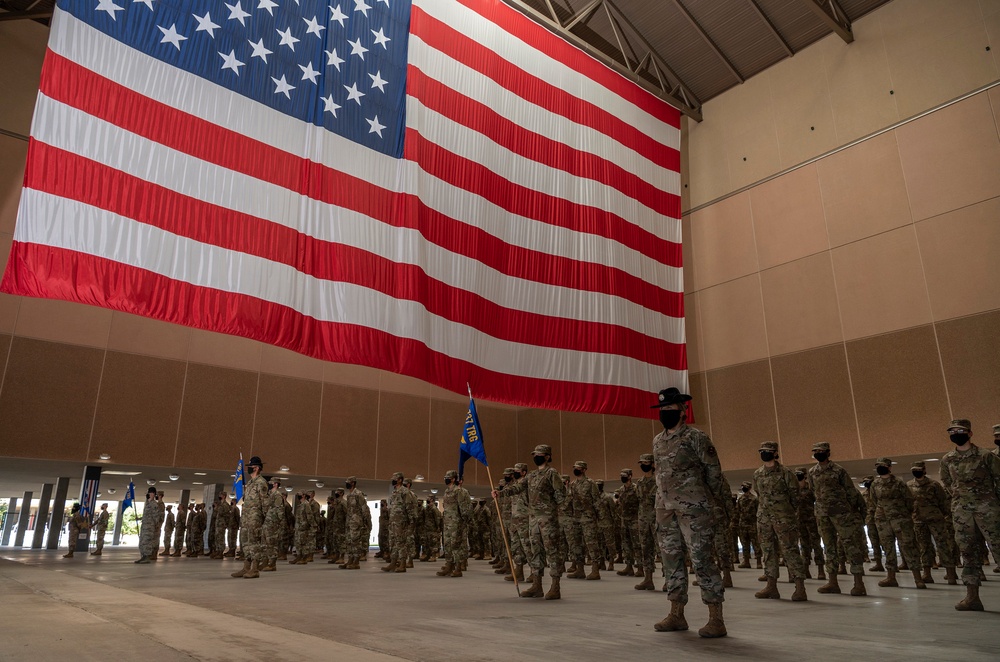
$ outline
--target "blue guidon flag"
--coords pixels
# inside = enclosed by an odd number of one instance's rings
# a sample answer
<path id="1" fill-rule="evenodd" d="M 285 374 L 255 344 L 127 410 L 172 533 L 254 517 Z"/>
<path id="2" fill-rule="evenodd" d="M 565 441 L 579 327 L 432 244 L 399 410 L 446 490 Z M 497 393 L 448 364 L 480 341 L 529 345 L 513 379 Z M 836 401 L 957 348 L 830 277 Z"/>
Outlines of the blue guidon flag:
<path id="1" fill-rule="evenodd" d="M 458 470 L 459 476 L 463 476 L 465 463 L 469 458 L 474 458 L 484 465 L 488 466 L 483 436 L 474 400 L 471 396 L 464 425 L 463 434 L 460 441 L 460 454 Z"/>
<path id="2" fill-rule="evenodd" d="M 135 497 L 135 488 L 134 483 L 130 480 L 126 493 L 125 497 L 122 503 L 122 509 L 123 511 L 130 507 L 134 507 Z"/>
<path id="3" fill-rule="evenodd" d="M 233 489 L 233 493 L 237 502 L 241 501 L 243 498 L 245 478 L 244 471 L 244 463 L 242 455 L 241 453 L 234 476 Z"/>

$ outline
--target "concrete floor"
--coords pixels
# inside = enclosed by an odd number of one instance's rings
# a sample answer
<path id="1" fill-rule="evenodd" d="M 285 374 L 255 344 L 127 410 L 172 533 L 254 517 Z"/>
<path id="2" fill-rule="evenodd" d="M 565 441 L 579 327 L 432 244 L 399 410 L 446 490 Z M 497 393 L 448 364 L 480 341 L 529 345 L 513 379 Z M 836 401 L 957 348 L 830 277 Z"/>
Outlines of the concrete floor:
<path id="1" fill-rule="evenodd" d="M 696 599 L 688 606 L 689 633 L 656 633 L 651 626 L 670 610 L 663 592 L 634 592 L 635 580 L 604 572 L 602 581 L 563 580 L 562 601 L 517 599 L 511 583 L 500 581 L 485 562 L 472 562 L 464 578 L 436 578 L 437 563 L 419 563 L 405 574 L 382 574 L 378 560 L 366 562 L 360 572 L 347 572 L 320 561 L 303 567 L 279 563 L 278 571 L 254 580 L 230 579 L 237 562 L 169 557 L 150 565 L 134 565 L 135 549 L 106 549 L 104 557 L 79 556 L 68 561 L 55 552 L 0 549 L 0 660 L 108 659 L 193 660 L 350 660 L 354 662 L 416 660 L 649 660 L 671 657 L 684 660 L 844 660 L 848 659 L 1000 661 L 1000 576 L 987 570 L 990 581 L 981 589 L 986 613 L 959 613 L 952 607 L 964 594 L 964 588 L 943 585 L 943 570 L 934 573 L 938 583 L 921 592 L 912 587 L 912 577 L 902 577 L 903 588 L 881 589 L 874 584 L 882 575 L 867 577 L 869 597 L 821 596 L 814 592 L 821 582 L 808 580 L 809 602 L 790 603 L 791 585 L 780 583 L 783 600 L 755 600 L 758 570 L 737 570 L 724 607 L 729 637 L 717 640 L 700 640 L 695 631 L 706 621 L 707 609 Z"/>

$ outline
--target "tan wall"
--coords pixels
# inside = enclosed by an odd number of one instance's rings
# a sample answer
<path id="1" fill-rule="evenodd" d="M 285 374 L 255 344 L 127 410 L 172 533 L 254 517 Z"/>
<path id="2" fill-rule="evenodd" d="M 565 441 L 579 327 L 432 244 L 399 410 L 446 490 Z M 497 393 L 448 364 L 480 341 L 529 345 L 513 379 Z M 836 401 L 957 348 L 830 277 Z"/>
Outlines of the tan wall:
<path id="1" fill-rule="evenodd" d="M 997 80 L 996 50 L 985 46 L 1000 41 L 1000 3 L 897 0 L 855 23 L 856 43 L 849 45 L 832 36 L 705 105 L 705 123 L 689 127 L 688 198 L 695 211 L 684 218 L 689 357 L 699 422 L 712 433 L 726 468 L 753 466 L 759 440 L 778 439 L 787 462 L 807 462 L 812 442 L 830 440 L 837 458 L 852 459 L 887 454 L 941 453 L 948 444 L 941 430 L 952 416 L 968 417 L 991 448 L 989 426 L 1000 421 L 1000 139 L 1000 87 L 995 87 L 716 202 L 703 203 Z"/>

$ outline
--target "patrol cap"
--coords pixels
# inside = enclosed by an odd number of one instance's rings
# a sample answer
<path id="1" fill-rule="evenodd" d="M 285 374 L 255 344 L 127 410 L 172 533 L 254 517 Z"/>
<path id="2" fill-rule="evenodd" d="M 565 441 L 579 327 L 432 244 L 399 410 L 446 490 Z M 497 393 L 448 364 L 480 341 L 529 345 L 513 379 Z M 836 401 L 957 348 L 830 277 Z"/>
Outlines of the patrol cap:
<path id="1" fill-rule="evenodd" d="M 588 469 L 588 465 L 585 461 L 579 460 L 581 461 L 577 461 L 573 464 L 574 469 L 581 469 L 585 470 Z"/>
<path id="2" fill-rule="evenodd" d="M 248 467 L 255 466 L 259 466 L 257 467 L 263 468 L 263 463 L 259 456 L 253 456 L 247 464 Z"/>
<path id="3" fill-rule="evenodd" d="M 624 468 L 620 470 L 620 475 L 625 475 L 632 476 L 633 472 L 631 468 Z"/>
<path id="4" fill-rule="evenodd" d="M 396 480 L 400 480 L 404 478 L 404 474 L 401 472 L 396 472 L 392 474 L 391 478 Z"/>
<path id="5" fill-rule="evenodd" d="M 456 470 L 447 470 L 444 476 L 447 480 L 447 478 L 451 478 L 453 479 L 458 477 L 458 474 Z"/>
<path id="6" fill-rule="evenodd" d="M 334 493 L 334 494 L 338 496 L 341 496 L 346 493 L 344 488 L 337 488 Z"/>
<path id="7" fill-rule="evenodd" d="M 529 466 L 525 463 L 516 463 L 514 467 L 515 471 L 520 471 L 527 470 Z"/>
<path id="8" fill-rule="evenodd" d="M 794 471 L 795 474 L 801 473 L 806 474 L 807 472 L 805 468 L 803 467 L 797 467 Z"/>
<path id="9" fill-rule="evenodd" d="M 868 481 L 866 482 L 871 482 L 874 480 L 874 476 L 870 475 L 863 477 L 862 482 Z"/>
<path id="10" fill-rule="evenodd" d="M 831 450 L 829 442 L 818 442 L 812 445 L 812 452 L 823 451 L 829 452 Z"/>
<path id="11" fill-rule="evenodd" d="M 887 457 L 880 457 L 876 459 L 875 466 L 879 466 L 892 467 L 892 460 Z"/>
<path id="12" fill-rule="evenodd" d="M 693 400 L 692 396 L 682 393 L 675 387 L 669 387 L 658 392 L 658 403 L 649 408 L 656 409 L 671 405 L 684 403 Z"/>
<path id="13" fill-rule="evenodd" d="M 654 458 L 653 454 L 647 454 L 641 454 L 639 457 L 639 463 L 654 463 Z"/>
<path id="14" fill-rule="evenodd" d="M 596 485 L 600 488 L 604 486 L 604 480 L 598 479 L 600 480 L 595 481 Z"/>
<path id="15" fill-rule="evenodd" d="M 563 474 L 561 475 L 561 479 L 565 482 L 569 481 L 569 475 Z"/>
<path id="16" fill-rule="evenodd" d="M 777 442 L 771 441 L 765 441 L 761 443 L 759 450 L 769 450 L 774 452 L 778 452 L 778 446 Z"/>
<path id="17" fill-rule="evenodd" d="M 351 476 L 346 479 L 346 482 L 357 484 L 357 477 L 355 476 Z"/>
<path id="18" fill-rule="evenodd" d="M 745 487 L 748 488 L 752 487 L 752 485 L 750 481 L 745 481 L 741 483 L 741 487 Z"/>
<path id="19" fill-rule="evenodd" d="M 157 489 L 152 486 L 147 489 L 147 496 L 150 494 L 155 494 L 157 493 Z"/>
<path id="20" fill-rule="evenodd" d="M 999 434 L 1000 434 L 1000 424 L 995 424 L 992 429 L 994 435 Z"/>
<path id="21" fill-rule="evenodd" d="M 280 478 L 276 476 L 269 478 L 268 481 L 269 484 L 273 484 L 280 485 Z"/>
<path id="22" fill-rule="evenodd" d="M 513 474 L 514 470 L 512 467 L 508 467 L 503 470 L 503 474 Z"/>
<path id="23" fill-rule="evenodd" d="M 544 444 L 539 444 L 533 449 L 532 455 L 551 455 L 552 451 L 551 446 Z"/>
<path id="24" fill-rule="evenodd" d="M 911 466 L 911 470 L 919 469 L 920 470 L 925 470 L 926 468 L 926 463 L 923 461 L 915 461 Z"/>
<path id="25" fill-rule="evenodd" d="M 972 430 L 971 422 L 967 419 L 952 419 L 948 428 L 948 432 L 956 430 L 962 431 L 971 432 Z"/>

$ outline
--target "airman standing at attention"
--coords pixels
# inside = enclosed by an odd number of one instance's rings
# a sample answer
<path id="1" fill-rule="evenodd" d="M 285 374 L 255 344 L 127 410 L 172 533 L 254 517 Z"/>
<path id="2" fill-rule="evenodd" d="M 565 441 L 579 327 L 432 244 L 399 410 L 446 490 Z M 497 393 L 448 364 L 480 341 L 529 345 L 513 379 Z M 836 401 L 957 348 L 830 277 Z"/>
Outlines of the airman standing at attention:
<path id="1" fill-rule="evenodd" d="M 410 519 L 416 514 L 416 498 L 410 490 L 404 485 L 404 476 L 401 472 L 397 472 L 392 475 L 391 482 L 394 489 L 388 504 L 390 521 L 392 558 L 390 564 L 381 568 L 385 572 L 405 573 L 408 559 L 412 564 L 409 539 L 413 539 L 410 535 Z"/>
<path id="2" fill-rule="evenodd" d="M 641 557 L 641 539 L 638 515 L 639 511 L 639 498 L 638 491 L 633 481 L 633 472 L 631 468 L 623 468 L 620 472 L 621 485 L 618 502 L 621 510 L 621 534 L 623 554 L 625 568 L 616 572 L 621 576 L 636 576 L 636 569 L 642 572 Z"/>
<path id="3" fill-rule="evenodd" d="M 826 569 L 829 576 L 828 583 L 818 589 L 819 593 L 841 594 L 837 576 L 838 568 L 836 551 L 838 543 L 843 545 L 845 555 L 851 566 L 850 571 L 854 578 L 854 585 L 850 592 L 852 596 L 868 595 L 864 583 L 862 524 L 866 510 L 864 502 L 846 470 L 830 460 L 830 443 L 820 442 L 812 446 L 813 456 L 817 463 L 808 470 L 808 477 L 816 498 L 815 509 L 818 524 L 826 552 Z"/>
<path id="4" fill-rule="evenodd" d="M 152 562 L 158 560 L 159 544 L 161 531 L 165 518 L 165 500 L 163 491 L 157 491 L 156 507 L 157 519 L 155 526 L 155 537 L 151 558 Z"/>
<path id="5" fill-rule="evenodd" d="M 71 516 L 68 522 L 68 550 L 67 554 L 63 555 L 63 558 L 73 558 L 75 550 L 81 530 L 88 528 L 89 524 L 87 518 L 81 513 L 81 505 L 78 503 L 74 503 L 71 508 Z"/>
<path id="6" fill-rule="evenodd" d="M 269 487 L 262 475 L 263 465 L 262 460 L 257 456 L 253 456 L 247 465 L 249 476 L 244 489 L 244 505 L 241 521 L 241 535 L 244 551 L 244 564 L 242 569 L 230 575 L 235 578 L 259 578 L 260 569 L 267 565 L 267 551 L 263 531 L 267 508 L 269 507 Z"/>
<path id="7" fill-rule="evenodd" d="M 107 508 L 107 503 L 102 503 L 98 514 L 94 521 L 93 526 L 95 530 L 96 544 L 96 548 L 90 555 L 101 556 L 104 544 L 104 539 L 109 523 L 109 514 Z"/>
<path id="8" fill-rule="evenodd" d="M 435 575 L 445 577 L 462 577 L 462 547 L 459 537 L 462 531 L 461 522 L 466 513 L 471 507 L 471 500 L 467 501 L 457 483 L 458 473 L 454 470 L 450 470 L 445 473 L 444 480 L 446 487 L 443 499 L 443 508 L 444 552 L 445 564 Z"/>
<path id="9" fill-rule="evenodd" d="M 174 550 L 171 556 L 176 557 L 180 556 L 185 543 L 185 536 L 187 528 L 187 523 L 189 516 L 188 509 L 188 505 L 184 503 L 179 503 L 177 514 L 175 520 L 175 530 L 173 546 Z"/>
<path id="10" fill-rule="evenodd" d="M 871 487 L 874 481 L 874 476 L 865 476 L 862 481 L 862 486 L 864 490 L 862 494 L 866 506 L 865 527 L 872 547 L 875 564 L 869 570 L 873 572 L 884 572 L 885 568 L 882 562 L 883 553 L 882 542 L 875 517 L 875 507 L 872 501 L 872 496 Z"/>
<path id="11" fill-rule="evenodd" d="M 523 463 L 517 463 L 513 468 L 513 481 L 507 485 L 504 491 L 510 502 L 511 514 L 509 536 L 514 567 L 503 579 L 509 581 L 524 581 L 523 567 L 527 562 L 531 551 L 529 533 L 529 506 L 527 488 L 527 465 Z"/>
<path id="12" fill-rule="evenodd" d="M 354 570 L 360 570 L 359 562 L 366 548 L 366 538 L 364 516 L 367 504 L 363 492 L 357 488 L 357 477 L 351 476 L 345 482 L 345 491 L 341 503 L 344 513 L 344 550 L 345 562 L 338 566 L 343 569 Z"/>
<path id="13" fill-rule="evenodd" d="M 159 524 L 158 520 L 159 512 L 157 506 L 157 491 L 155 487 L 148 487 L 140 531 L 139 549 L 140 557 L 135 563 L 140 564 L 150 563 L 154 548 L 158 548 L 159 542 Z"/>
<path id="14" fill-rule="evenodd" d="M 757 536 L 757 524 L 756 520 L 758 508 L 758 500 L 752 491 L 752 484 L 748 481 L 741 483 L 740 494 L 737 499 L 736 510 L 737 527 L 743 552 L 743 562 L 739 564 L 739 568 L 750 568 L 751 550 L 755 556 L 758 570 L 762 568 L 760 545 Z"/>
<path id="15" fill-rule="evenodd" d="M 591 572 L 584 577 L 588 580 L 600 580 L 599 562 L 604 557 L 599 542 L 600 538 L 598 528 L 599 515 L 597 510 L 600 502 L 600 494 L 595 482 L 586 476 L 588 465 L 584 460 L 579 460 L 574 463 L 573 474 L 577 479 L 571 483 L 571 492 L 574 504 L 574 512 L 579 523 L 588 556 L 591 562 Z M 583 559 L 580 559 L 577 574 L 572 575 L 574 578 L 582 574 Z"/>
<path id="16" fill-rule="evenodd" d="M 914 498 L 913 513 L 914 531 L 918 546 L 923 570 L 923 582 L 934 583 L 931 573 L 935 558 L 935 547 L 946 572 L 946 580 L 949 585 L 957 585 L 957 551 L 955 547 L 953 531 L 947 521 L 951 511 L 950 498 L 942 485 L 926 476 L 926 464 L 921 461 L 911 465 L 911 474 L 915 477 L 906 483 Z"/>
<path id="17" fill-rule="evenodd" d="M 542 579 L 546 562 L 550 569 L 551 582 L 549 590 L 543 594 L 546 600 L 561 599 L 560 580 L 565 568 L 559 541 L 561 530 L 558 519 L 559 506 L 566 498 L 563 481 L 559 473 L 551 466 L 552 456 L 551 447 L 542 443 L 535 447 L 532 454 L 536 469 L 528 475 L 529 527 L 531 554 L 529 562 L 533 572 L 531 587 L 520 592 L 520 598 L 534 598 L 543 596 Z"/>
<path id="18" fill-rule="evenodd" d="M 239 532 L 241 528 L 241 511 L 237 504 L 237 500 L 234 496 L 230 503 L 230 526 L 228 532 L 228 540 L 229 550 L 223 555 L 234 559 L 237 555 L 239 546 Z"/>
<path id="19" fill-rule="evenodd" d="M 659 554 L 658 543 L 656 537 L 656 523 L 655 500 L 657 488 L 654 476 L 654 456 L 650 454 L 642 454 L 639 458 L 639 466 L 643 476 L 636 482 L 636 487 L 639 504 L 638 514 L 639 532 L 638 536 L 642 555 L 642 569 L 644 580 L 633 587 L 637 590 L 655 590 L 652 577 L 655 567 L 655 559 Z"/>
<path id="20" fill-rule="evenodd" d="M 885 551 L 887 578 L 878 582 L 880 587 L 898 587 L 896 576 L 899 569 L 897 563 L 896 544 L 898 540 L 904 561 L 911 570 L 917 589 L 927 588 L 920 575 L 920 559 L 913 527 L 913 496 L 906 484 L 891 472 L 892 460 L 886 457 L 881 457 L 876 460 L 876 475 L 870 488 L 871 502 L 875 509 L 875 517 L 880 539 L 885 544 Z"/>
<path id="21" fill-rule="evenodd" d="M 170 556 L 170 549 L 172 537 L 175 527 L 175 518 L 172 509 L 172 505 L 167 505 L 165 508 L 165 519 L 163 529 L 164 535 L 163 539 L 165 556 Z"/>
<path id="22" fill-rule="evenodd" d="M 757 515 L 758 535 L 762 550 L 767 586 L 755 594 L 756 599 L 780 599 L 777 587 L 779 569 L 779 552 L 795 585 L 791 601 L 807 601 L 804 583 L 805 575 L 805 565 L 798 548 L 798 482 L 793 473 L 778 461 L 778 443 L 766 440 L 760 445 L 759 452 L 763 465 L 755 471 L 752 482 L 753 490 L 757 493 L 759 506 Z"/>
<path id="23" fill-rule="evenodd" d="M 805 565 L 806 579 L 811 578 L 810 565 L 810 556 L 814 559 L 818 568 L 817 579 L 826 580 L 823 554 L 820 535 L 818 530 L 815 513 L 815 496 L 808 482 L 806 470 L 800 467 L 795 469 L 795 474 L 798 484 L 798 516 L 801 553 Z"/>
<path id="24" fill-rule="evenodd" d="M 219 494 L 215 504 L 212 519 L 213 537 L 214 543 L 211 558 L 220 560 L 225 558 L 226 537 L 231 524 L 231 507 L 228 501 L 228 494 L 224 491 Z"/>
<path id="25" fill-rule="evenodd" d="M 262 565 L 258 564 L 259 571 L 276 571 L 276 564 L 279 557 L 279 551 L 284 541 L 286 526 L 283 493 L 280 486 L 280 479 L 276 477 L 265 479 L 268 488 L 267 501 L 262 529 L 262 549 L 261 558 L 267 561 Z"/>

